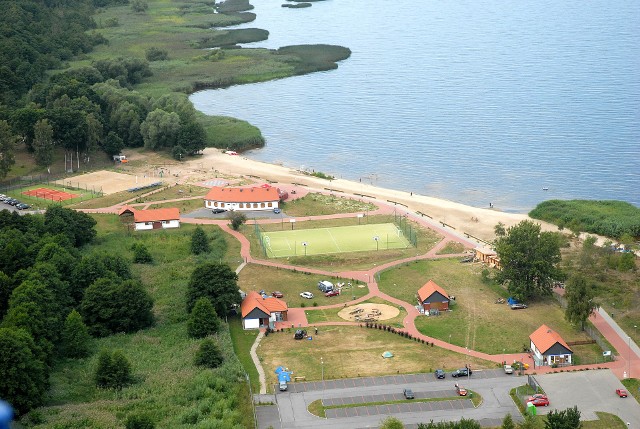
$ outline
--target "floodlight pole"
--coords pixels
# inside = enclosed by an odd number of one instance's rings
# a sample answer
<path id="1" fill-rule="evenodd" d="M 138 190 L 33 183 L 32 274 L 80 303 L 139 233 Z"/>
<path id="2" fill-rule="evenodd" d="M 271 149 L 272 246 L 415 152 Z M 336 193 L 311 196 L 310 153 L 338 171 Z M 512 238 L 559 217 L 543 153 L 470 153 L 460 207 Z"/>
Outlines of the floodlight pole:
<path id="1" fill-rule="evenodd" d="M 321 375 L 322 373 L 321 378 L 322 376 L 321 380 L 324 381 L 324 372 L 323 359 L 322 357 L 320 358 L 321 364 Z"/>
<path id="2" fill-rule="evenodd" d="M 374 236 L 373 239 L 376 243 L 376 249 L 378 252 L 379 248 L 379 238 L 378 236 Z"/>

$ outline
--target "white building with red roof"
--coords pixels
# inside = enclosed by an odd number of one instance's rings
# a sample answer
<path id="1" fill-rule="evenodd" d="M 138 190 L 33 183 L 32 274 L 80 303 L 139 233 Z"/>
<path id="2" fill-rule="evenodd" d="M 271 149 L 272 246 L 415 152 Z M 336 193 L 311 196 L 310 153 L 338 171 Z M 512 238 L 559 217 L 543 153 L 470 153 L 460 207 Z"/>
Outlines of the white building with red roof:
<path id="1" fill-rule="evenodd" d="M 135 230 L 146 230 L 159 229 L 178 228 L 180 225 L 180 213 L 178 208 L 166 208 L 143 210 L 138 210 L 132 207 L 123 206 L 118 213 L 122 220 L 132 216 L 135 227 Z"/>
<path id="2" fill-rule="evenodd" d="M 241 312 L 243 329 L 258 329 L 261 327 L 267 327 L 277 322 L 286 321 L 288 309 L 286 302 L 274 297 L 265 297 L 253 291 L 248 293 L 241 304 Z"/>
<path id="3" fill-rule="evenodd" d="M 205 207 L 211 209 L 219 209 L 239 211 L 272 210 L 279 207 L 281 197 L 278 191 L 278 188 L 266 185 L 262 187 L 212 187 L 204 198 Z"/>
<path id="4" fill-rule="evenodd" d="M 530 335 L 532 353 L 537 366 L 550 365 L 570 365 L 572 362 L 572 356 L 573 352 L 566 342 L 562 338 L 559 334 L 544 324 Z"/>

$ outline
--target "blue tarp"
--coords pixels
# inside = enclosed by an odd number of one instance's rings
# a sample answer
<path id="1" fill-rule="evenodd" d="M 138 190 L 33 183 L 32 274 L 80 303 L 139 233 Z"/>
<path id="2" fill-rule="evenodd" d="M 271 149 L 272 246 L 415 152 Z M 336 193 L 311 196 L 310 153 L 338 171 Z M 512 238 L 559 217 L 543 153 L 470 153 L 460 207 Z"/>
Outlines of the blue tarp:
<path id="1" fill-rule="evenodd" d="M 512 297 L 509 297 L 507 301 L 509 305 L 512 305 L 520 303 L 514 298 Z"/>
<path id="2" fill-rule="evenodd" d="M 280 366 L 276 368 L 275 372 L 278 376 L 278 381 L 281 382 L 290 382 L 291 380 L 290 376 L 291 372 L 286 370 L 284 367 Z"/>

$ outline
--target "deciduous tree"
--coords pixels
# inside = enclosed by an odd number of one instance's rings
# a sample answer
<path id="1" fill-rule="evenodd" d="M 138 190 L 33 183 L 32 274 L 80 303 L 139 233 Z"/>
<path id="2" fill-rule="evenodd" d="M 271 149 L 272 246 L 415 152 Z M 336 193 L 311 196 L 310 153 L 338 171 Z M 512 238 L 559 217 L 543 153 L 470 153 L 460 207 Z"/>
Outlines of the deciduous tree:
<path id="1" fill-rule="evenodd" d="M 496 239 L 496 250 L 501 262 L 502 269 L 497 275 L 498 280 L 507 283 L 509 292 L 517 299 L 523 300 L 550 295 L 554 283 L 564 279 L 564 275 L 558 266 L 561 261 L 560 246 L 560 238 L 557 233 L 547 232 L 541 232 L 540 225 L 525 219 L 517 225 L 509 228 L 504 236 Z"/>
<path id="2" fill-rule="evenodd" d="M 147 115 L 146 119 L 140 126 L 140 131 L 146 148 L 155 149 L 170 148 L 176 145 L 179 131 L 181 126 L 179 115 L 173 112 L 170 113 L 163 110 L 155 109 Z"/>
<path id="3" fill-rule="evenodd" d="M 35 161 L 38 166 L 49 167 L 53 161 L 54 146 L 53 135 L 53 129 L 46 118 L 37 122 L 34 127 L 34 135 L 33 144 Z"/>
<path id="4" fill-rule="evenodd" d="M 112 352 L 103 349 L 98 356 L 98 363 L 94 375 L 95 382 L 98 387 L 105 388 L 121 389 L 130 384 L 133 380 L 131 369 L 131 364 L 124 354 L 119 350 Z"/>
<path id="5" fill-rule="evenodd" d="M 218 315 L 223 316 L 227 314 L 232 306 L 240 304 L 241 299 L 237 284 L 237 275 L 228 265 L 213 263 L 206 263 L 196 267 L 191 276 L 187 289 L 187 309 L 190 313 L 198 299 L 204 297 L 209 299 L 213 305 Z"/>
<path id="6" fill-rule="evenodd" d="M 0 179 L 5 177 L 15 162 L 14 153 L 15 146 L 18 140 L 17 136 L 13 134 L 9 125 L 6 120 L 0 120 Z"/>
<path id="7" fill-rule="evenodd" d="M 48 386 L 48 378 L 43 361 L 39 359 L 36 345 L 28 333 L 24 330 L 12 328 L 0 328 L 0 397 L 10 400 L 12 406 L 21 414 L 41 404 Z"/>
<path id="8" fill-rule="evenodd" d="M 569 322 L 580 325 L 583 331 L 585 323 L 589 316 L 597 310 L 598 306 L 594 301 L 595 294 L 593 285 L 588 285 L 586 280 L 583 276 L 578 274 L 568 280 L 565 291 L 565 297 L 567 301 L 567 307 L 565 311 L 565 317 Z"/>

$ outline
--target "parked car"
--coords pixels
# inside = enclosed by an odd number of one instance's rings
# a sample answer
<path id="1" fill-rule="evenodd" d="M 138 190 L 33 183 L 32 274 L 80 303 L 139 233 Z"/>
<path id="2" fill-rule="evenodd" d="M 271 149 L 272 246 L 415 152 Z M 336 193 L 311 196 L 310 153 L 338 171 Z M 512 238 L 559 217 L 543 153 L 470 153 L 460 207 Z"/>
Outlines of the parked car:
<path id="1" fill-rule="evenodd" d="M 627 398 L 628 394 L 627 390 L 623 389 L 616 389 L 616 394 L 621 398 Z"/>
<path id="2" fill-rule="evenodd" d="M 416 397 L 411 389 L 405 389 L 403 390 L 403 394 L 406 400 L 407 399 L 413 399 Z"/>
<path id="3" fill-rule="evenodd" d="M 6 201 L 4 201 L 10 205 L 14 206 L 20 203 L 20 201 L 16 199 L 10 198 Z"/>
<path id="4" fill-rule="evenodd" d="M 542 394 L 537 394 L 530 396 L 527 401 L 527 402 L 531 402 L 534 406 L 549 406 L 550 402 L 546 395 Z"/>
<path id="5" fill-rule="evenodd" d="M 19 208 L 17 209 L 22 210 L 30 208 L 30 205 L 29 205 L 25 203 L 18 203 L 20 204 L 16 204 L 16 208 Z"/>
<path id="6" fill-rule="evenodd" d="M 438 379 L 444 379 L 446 375 L 444 371 L 441 369 L 436 369 L 435 372 L 435 377 Z"/>
<path id="7" fill-rule="evenodd" d="M 226 210 L 221 208 L 215 208 L 211 210 L 213 214 L 218 214 L 226 212 Z"/>
<path id="8" fill-rule="evenodd" d="M 462 368 L 452 372 L 451 376 L 454 377 L 463 377 L 470 376 L 472 373 L 471 369 L 467 368 Z"/>
<path id="9" fill-rule="evenodd" d="M 456 389 L 456 392 L 458 396 L 467 396 L 467 391 L 466 389 L 462 387 L 457 384 L 455 385 Z"/>
<path id="10" fill-rule="evenodd" d="M 273 213 L 278 214 L 282 213 L 281 212 L 281 209 L 279 208 L 274 208 L 273 211 Z"/>
<path id="11" fill-rule="evenodd" d="M 513 374 L 513 367 L 510 365 L 504 365 L 504 370 L 506 374 Z"/>
<path id="12" fill-rule="evenodd" d="M 302 298 L 311 299 L 315 296 L 310 292 L 303 292 L 299 294 Z"/>
<path id="13" fill-rule="evenodd" d="M 273 293 L 272 291 L 272 296 L 278 298 L 283 298 L 283 293 L 279 291 L 274 291 Z"/>
<path id="14" fill-rule="evenodd" d="M 298 329 L 294 334 L 294 339 L 299 340 L 303 339 L 307 337 L 307 333 L 306 330 L 304 330 Z"/>
<path id="15" fill-rule="evenodd" d="M 325 294 L 326 297 L 331 297 L 340 295 L 340 294 L 339 290 L 333 290 L 326 293 Z"/>
<path id="16" fill-rule="evenodd" d="M 512 310 L 522 309 L 526 309 L 527 307 L 527 305 L 517 303 L 519 304 L 513 304 L 510 306 Z"/>

